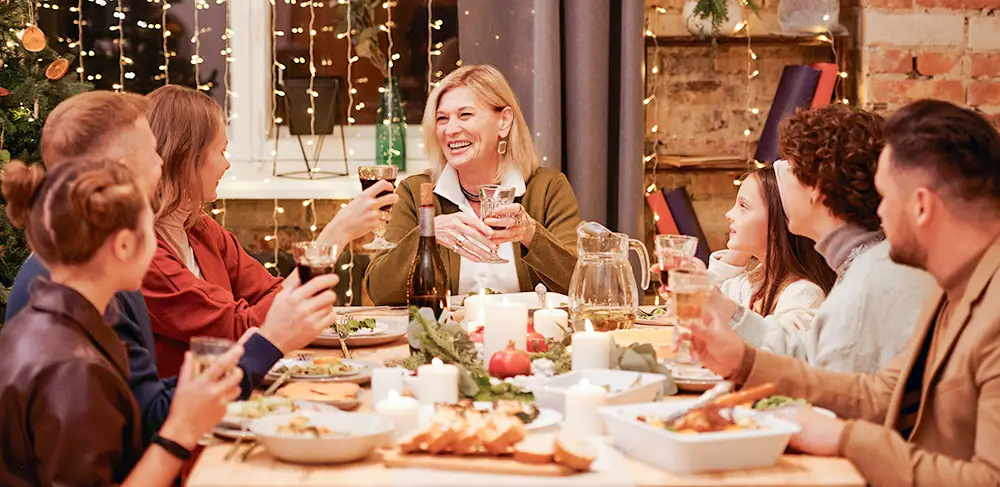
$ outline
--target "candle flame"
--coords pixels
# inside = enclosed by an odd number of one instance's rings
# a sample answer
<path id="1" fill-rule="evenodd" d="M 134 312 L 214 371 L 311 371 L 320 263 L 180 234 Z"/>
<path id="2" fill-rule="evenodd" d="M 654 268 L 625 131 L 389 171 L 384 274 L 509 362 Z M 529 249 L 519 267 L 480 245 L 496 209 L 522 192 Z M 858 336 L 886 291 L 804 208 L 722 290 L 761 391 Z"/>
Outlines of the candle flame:
<path id="1" fill-rule="evenodd" d="M 486 289 L 484 288 L 479 291 L 479 296 L 485 296 L 486 292 Z"/>
<path id="2" fill-rule="evenodd" d="M 437 367 L 442 367 L 443 365 L 443 363 L 439 358 L 435 357 L 432 360 L 432 366 Z"/>
<path id="3" fill-rule="evenodd" d="M 395 389 L 390 389 L 388 392 L 387 399 L 392 401 L 399 400 L 401 396 L 400 395 Z"/>
<path id="4" fill-rule="evenodd" d="M 595 331 L 592 323 L 590 319 L 586 319 L 585 322 L 585 330 L 588 332 L 593 332 Z"/>
<path id="5" fill-rule="evenodd" d="M 582 378 L 579 383 L 579 386 L 584 387 L 589 387 L 592 385 L 591 384 L 587 378 Z"/>

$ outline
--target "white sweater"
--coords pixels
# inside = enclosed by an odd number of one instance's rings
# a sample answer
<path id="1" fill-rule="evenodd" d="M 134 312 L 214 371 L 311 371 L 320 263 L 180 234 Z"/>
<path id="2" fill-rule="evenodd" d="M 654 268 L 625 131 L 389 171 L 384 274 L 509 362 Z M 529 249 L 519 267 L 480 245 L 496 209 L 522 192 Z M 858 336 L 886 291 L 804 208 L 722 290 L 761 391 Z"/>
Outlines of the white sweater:
<path id="1" fill-rule="evenodd" d="M 778 325 L 786 328 L 791 332 L 802 332 L 807 331 L 817 310 L 825 299 L 825 294 L 820 286 L 806 279 L 799 279 L 785 285 L 778 295 L 773 312 L 771 316 Z M 708 271 L 713 281 L 719 286 L 722 293 L 735 302 L 749 309 L 751 297 L 763 286 L 764 269 L 758 260 L 753 259 L 745 266 L 736 266 L 720 261 L 727 250 L 712 252 L 709 262 Z"/>
<path id="2" fill-rule="evenodd" d="M 817 249 L 839 274 L 839 280 L 818 310 L 812 324 L 805 331 L 794 331 L 778 324 L 773 317 L 762 317 L 747 310 L 740 321 L 734 324 L 734 330 L 749 344 L 781 354 L 798 357 L 813 366 L 840 372 L 873 373 L 904 350 L 911 335 L 924 299 L 936 285 L 930 275 L 920 270 L 895 264 L 888 256 L 889 242 L 884 241 L 865 247 L 858 245 L 869 240 L 874 233 L 845 224 L 817 244 Z"/>

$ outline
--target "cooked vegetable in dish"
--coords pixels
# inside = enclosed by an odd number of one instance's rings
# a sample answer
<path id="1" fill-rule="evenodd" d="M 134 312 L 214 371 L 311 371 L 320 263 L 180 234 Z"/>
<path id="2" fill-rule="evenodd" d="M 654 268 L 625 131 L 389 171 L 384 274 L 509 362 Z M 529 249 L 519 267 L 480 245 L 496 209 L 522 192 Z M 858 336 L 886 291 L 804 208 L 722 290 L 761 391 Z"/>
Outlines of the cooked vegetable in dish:
<path id="1" fill-rule="evenodd" d="M 721 409 L 716 407 L 706 407 L 695 410 L 676 420 L 669 422 L 665 422 L 660 418 L 641 416 L 636 419 L 652 426 L 666 429 L 670 431 L 682 434 L 694 434 L 754 429 L 760 428 L 752 418 L 743 418 L 735 421 L 731 419 L 730 415 L 723 415 Z"/>
<path id="2" fill-rule="evenodd" d="M 366 318 L 361 320 L 352 319 L 347 321 L 346 327 L 348 334 L 354 334 L 364 329 L 373 331 L 376 329 L 377 323 L 374 318 Z M 336 325 L 331 325 L 330 328 L 335 334 L 336 330 Z"/>
<path id="3" fill-rule="evenodd" d="M 337 432 L 323 426 L 312 425 L 307 417 L 295 417 L 288 424 L 279 426 L 277 430 L 277 434 L 294 435 L 311 435 L 317 438 L 321 436 L 348 436 L 347 434 Z"/>
<path id="4" fill-rule="evenodd" d="M 293 376 L 344 376 L 356 374 L 358 371 L 356 367 L 343 363 L 339 358 L 333 357 L 319 357 L 312 359 L 309 363 L 297 364 L 291 366 L 283 365 L 273 370 L 277 374 L 283 374 L 290 368 Z"/>
<path id="5" fill-rule="evenodd" d="M 757 401 L 752 407 L 757 410 L 765 410 L 794 405 L 801 405 L 808 406 L 811 404 L 803 399 L 795 399 L 787 396 L 779 395 L 774 395 Z"/>
<path id="6" fill-rule="evenodd" d="M 297 409 L 292 400 L 284 397 L 268 396 L 259 396 L 259 397 L 244 401 L 237 401 L 230 403 L 227 407 L 227 416 L 249 419 L 259 418 L 277 410 L 286 409 L 293 412 Z"/>

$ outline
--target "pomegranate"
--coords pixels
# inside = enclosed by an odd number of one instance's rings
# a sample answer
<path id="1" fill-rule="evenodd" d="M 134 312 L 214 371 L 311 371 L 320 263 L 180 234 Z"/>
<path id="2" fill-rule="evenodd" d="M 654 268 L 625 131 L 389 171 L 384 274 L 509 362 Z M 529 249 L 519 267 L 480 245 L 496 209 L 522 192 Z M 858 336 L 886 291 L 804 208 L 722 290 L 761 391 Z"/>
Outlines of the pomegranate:
<path id="1" fill-rule="evenodd" d="M 489 372 L 491 376 L 502 379 L 522 375 L 531 375 L 531 359 L 527 352 L 515 348 L 514 342 L 510 341 L 508 345 L 505 349 L 495 352 L 492 356 L 489 363 Z"/>
<path id="2" fill-rule="evenodd" d="M 484 326 L 479 326 L 476 330 L 468 333 L 469 338 L 473 342 L 482 344 L 484 340 Z"/>
<path id="3" fill-rule="evenodd" d="M 547 346 L 545 337 L 539 333 L 535 331 L 533 325 L 529 325 L 528 329 L 526 347 L 528 352 L 543 352 L 547 351 Z"/>

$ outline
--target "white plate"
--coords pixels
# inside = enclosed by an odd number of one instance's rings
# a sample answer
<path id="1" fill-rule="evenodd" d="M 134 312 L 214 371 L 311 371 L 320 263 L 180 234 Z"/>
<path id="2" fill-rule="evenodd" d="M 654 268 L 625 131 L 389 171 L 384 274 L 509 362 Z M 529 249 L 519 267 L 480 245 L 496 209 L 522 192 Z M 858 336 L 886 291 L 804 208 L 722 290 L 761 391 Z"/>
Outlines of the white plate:
<path id="1" fill-rule="evenodd" d="M 353 365 L 345 361 L 341 361 L 346 365 L 351 366 L 352 370 L 348 372 L 341 374 L 313 375 L 299 374 L 292 374 L 290 378 L 297 380 L 329 379 L 336 378 L 343 378 L 356 375 L 360 372 L 360 368 Z M 289 358 L 283 358 L 274 364 L 268 374 L 278 377 L 283 373 L 278 371 L 280 367 L 284 366 L 291 367 L 299 365 L 307 365 L 313 362 L 309 359 Z"/>
<path id="2" fill-rule="evenodd" d="M 540 407 L 538 416 L 530 423 L 524 425 L 526 430 L 537 430 L 550 427 L 559 424 L 563 418 L 562 414 L 552 409 Z M 434 412 L 434 406 L 430 405 L 422 406 L 421 412 L 422 414 L 421 420 L 424 425 L 428 424 Z M 492 409 L 492 403 L 478 401 L 473 403 L 474 407 L 479 410 L 487 411 Z"/>
<path id="3" fill-rule="evenodd" d="M 292 376 L 289 381 L 343 382 L 351 382 L 359 384 L 363 384 L 369 382 L 371 378 L 371 369 L 380 365 L 369 362 L 351 359 L 342 359 L 343 363 L 353 366 L 356 370 L 352 375 L 332 376 Z M 277 368 L 286 363 L 301 363 L 302 359 L 290 358 L 286 358 L 278 361 L 267 374 L 262 381 L 262 385 L 267 386 L 279 378 L 282 374 L 274 372 Z"/>
<path id="4" fill-rule="evenodd" d="M 227 439 L 234 440 L 240 437 L 244 439 L 254 439 L 255 435 L 248 430 L 249 425 L 255 418 L 248 418 L 236 415 L 228 414 L 223 418 L 222 422 L 213 429 L 213 434 L 219 437 Z M 293 402 L 296 407 L 295 412 L 301 412 L 330 413 L 339 412 L 341 410 L 331 405 L 295 400 Z M 270 415 L 287 414 L 293 411 L 289 408 L 279 408 L 265 414 L 260 417 L 265 417 Z M 232 404 L 251 402 L 249 401 L 234 401 Z"/>
<path id="5" fill-rule="evenodd" d="M 400 316 L 387 316 L 377 318 L 376 333 L 358 334 L 352 334 L 346 340 L 346 346 L 351 347 L 367 347 L 387 344 L 406 336 L 408 318 Z M 327 329 L 313 341 L 312 346 L 320 347 L 341 348 L 341 342 L 333 329 Z"/>
<path id="6" fill-rule="evenodd" d="M 349 338 L 354 337 L 370 337 L 386 333 L 390 328 L 389 324 L 377 321 L 374 329 L 364 328 L 360 329 L 356 332 L 349 334 Z M 327 328 L 320 334 L 322 335 L 334 337 L 338 337 L 336 330 L 333 328 Z"/>

